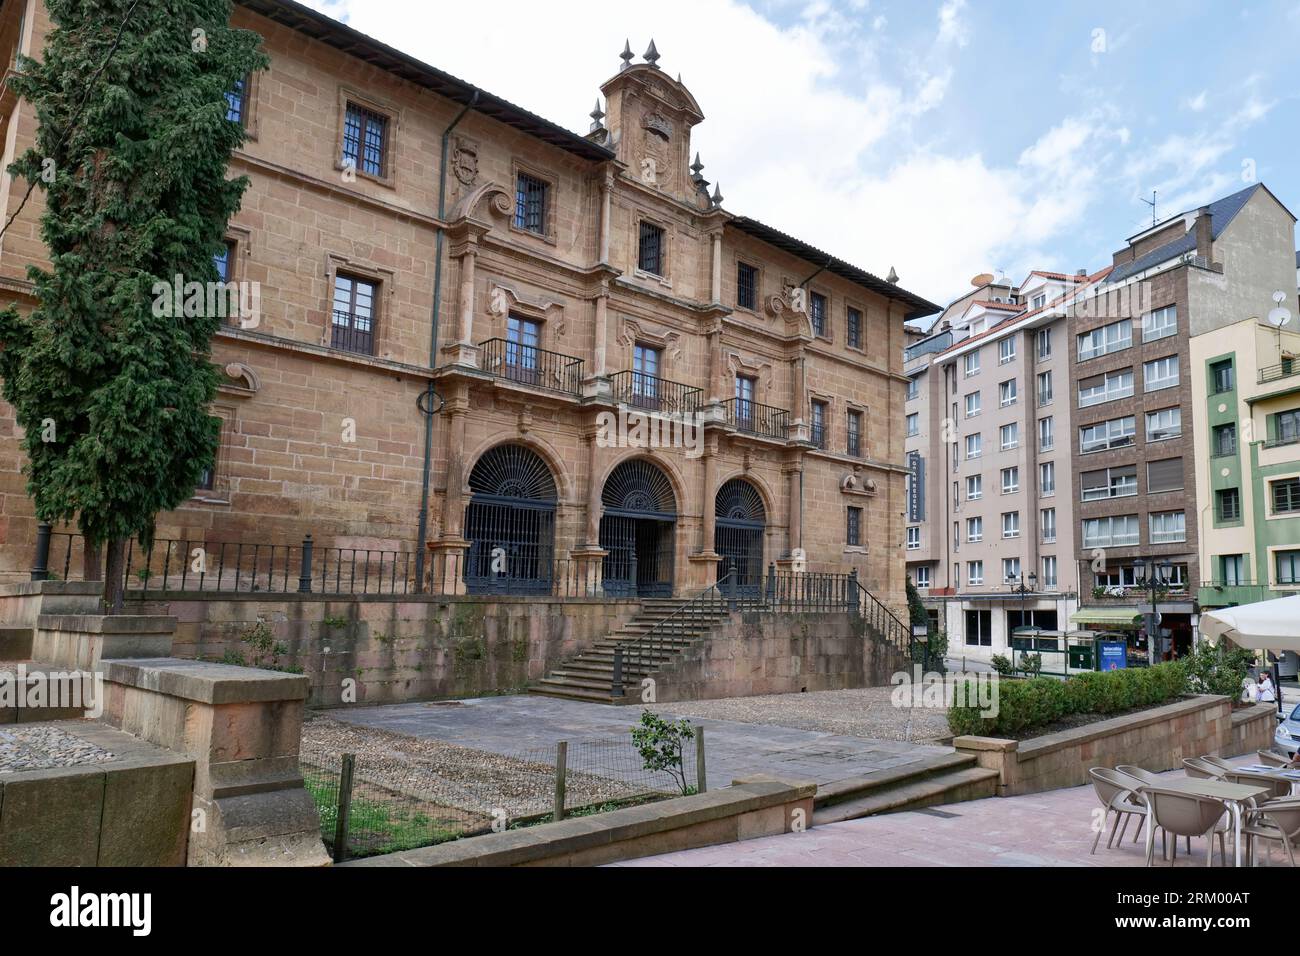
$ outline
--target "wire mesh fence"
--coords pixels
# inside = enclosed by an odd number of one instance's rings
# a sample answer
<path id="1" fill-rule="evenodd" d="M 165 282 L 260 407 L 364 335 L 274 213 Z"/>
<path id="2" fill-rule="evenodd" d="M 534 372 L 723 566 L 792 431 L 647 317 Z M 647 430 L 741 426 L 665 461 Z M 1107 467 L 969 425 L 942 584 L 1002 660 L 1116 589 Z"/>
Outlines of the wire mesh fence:
<path id="1" fill-rule="evenodd" d="M 629 734 L 619 737 L 581 739 L 499 753 L 360 727 L 316 715 L 305 724 L 300 759 L 304 781 L 320 812 L 322 838 L 337 861 L 428 846 L 461 838 L 632 806 L 704 789 L 703 732 L 696 726 L 696 736 L 683 741 L 680 765 L 668 770 L 649 770 Z"/>

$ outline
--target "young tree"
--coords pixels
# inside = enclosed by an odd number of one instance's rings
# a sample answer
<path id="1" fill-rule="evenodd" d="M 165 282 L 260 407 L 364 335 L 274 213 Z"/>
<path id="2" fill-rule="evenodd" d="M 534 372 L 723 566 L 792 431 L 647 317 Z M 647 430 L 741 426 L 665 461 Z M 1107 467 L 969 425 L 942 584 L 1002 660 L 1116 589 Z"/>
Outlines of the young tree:
<path id="1" fill-rule="evenodd" d="M 219 425 L 207 412 L 219 379 L 208 352 L 224 310 L 188 301 L 179 312 L 169 291 L 175 283 L 217 283 L 214 257 L 222 248 L 228 219 L 238 208 L 248 178 L 227 179 L 228 160 L 245 135 L 241 123 L 229 120 L 227 92 L 246 88 L 249 75 L 267 64 L 255 32 L 231 29 L 229 0 L 44 0 L 52 25 L 40 60 L 23 58 L 9 84 L 36 110 L 36 142 L 9 169 L 44 192 L 45 208 L 39 221 L 51 268 L 28 270 L 38 304 L 26 316 L 13 307 L 0 314 L 0 365 L 4 397 L 14 406 L 28 460 L 28 488 L 38 517 L 46 522 L 77 521 L 88 550 L 107 546 L 105 605 L 110 612 L 121 610 L 125 542 L 135 536 L 145 548 L 152 543 L 156 515 L 185 501 L 214 457 Z"/>

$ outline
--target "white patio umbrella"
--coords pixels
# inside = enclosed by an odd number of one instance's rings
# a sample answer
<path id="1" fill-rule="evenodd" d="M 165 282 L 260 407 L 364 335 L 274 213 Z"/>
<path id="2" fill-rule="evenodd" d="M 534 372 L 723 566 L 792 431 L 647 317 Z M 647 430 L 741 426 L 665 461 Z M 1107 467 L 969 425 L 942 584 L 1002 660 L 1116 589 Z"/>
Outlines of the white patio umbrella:
<path id="1" fill-rule="evenodd" d="M 1213 641 L 1226 637 L 1242 648 L 1265 649 L 1276 652 L 1289 651 L 1300 653 L 1300 595 L 1287 597 L 1201 613 L 1199 624 L 1200 635 Z"/>

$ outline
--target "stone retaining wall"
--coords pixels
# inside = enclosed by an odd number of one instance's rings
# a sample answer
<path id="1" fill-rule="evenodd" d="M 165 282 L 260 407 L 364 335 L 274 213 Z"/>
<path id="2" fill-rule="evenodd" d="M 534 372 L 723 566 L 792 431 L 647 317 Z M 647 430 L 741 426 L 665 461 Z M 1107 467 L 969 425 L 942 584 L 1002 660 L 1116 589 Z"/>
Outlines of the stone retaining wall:
<path id="1" fill-rule="evenodd" d="M 1011 796 L 1090 783 L 1089 768 L 1130 764 L 1155 772 L 1179 768 L 1184 757 L 1208 755 L 1231 756 L 1270 746 L 1274 725 L 1255 712 L 1259 707 L 1244 709 L 1239 719 L 1232 709 L 1232 700 L 1223 696 L 1197 695 L 1167 705 L 1021 741 L 970 735 L 956 737 L 952 744 L 958 752 L 974 754 L 980 766 L 999 771 L 999 796 Z"/>

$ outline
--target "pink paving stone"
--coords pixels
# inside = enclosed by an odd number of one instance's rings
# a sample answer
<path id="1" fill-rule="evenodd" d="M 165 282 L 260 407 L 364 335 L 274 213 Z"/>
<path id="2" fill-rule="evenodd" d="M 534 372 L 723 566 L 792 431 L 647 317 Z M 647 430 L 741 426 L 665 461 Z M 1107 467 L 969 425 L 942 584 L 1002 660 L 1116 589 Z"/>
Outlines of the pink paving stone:
<path id="1" fill-rule="evenodd" d="M 1145 838 L 1133 842 L 1137 820 L 1131 821 L 1122 842 L 1106 849 L 1109 827 L 1092 856 L 1094 808 L 1102 807 L 1091 785 L 1009 798 L 991 798 L 931 808 L 954 816 L 950 818 L 923 811 L 896 813 L 811 828 L 803 833 L 791 833 L 623 862 L 617 866 L 762 866 L 767 867 L 838 866 L 1144 866 Z M 1175 866 L 1204 866 L 1205 843 L 1193 838 L 1191 855 L 1187 855 L 1185 841 L 1181 841 Z M 1155 866 L 1171 865 L 1161 859 L 1157 840 Z M 1220 866 L 1216 839 L 1213 866 Z M 1182 771 L 1172 771 L 1170 777 L 1183 777 Z M 1233 851 L 1228 838 L 1229 862 Z M 1243 757 L 1238 763 L 1254 762 Z"/>

